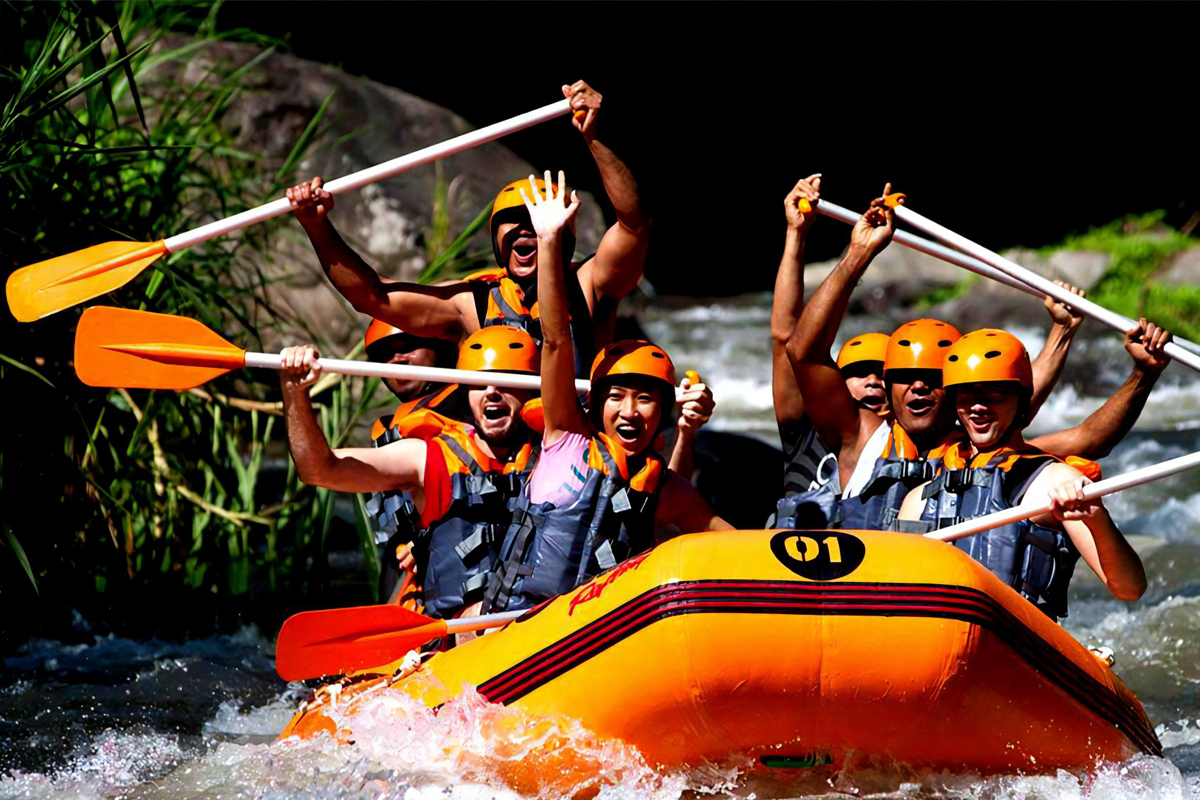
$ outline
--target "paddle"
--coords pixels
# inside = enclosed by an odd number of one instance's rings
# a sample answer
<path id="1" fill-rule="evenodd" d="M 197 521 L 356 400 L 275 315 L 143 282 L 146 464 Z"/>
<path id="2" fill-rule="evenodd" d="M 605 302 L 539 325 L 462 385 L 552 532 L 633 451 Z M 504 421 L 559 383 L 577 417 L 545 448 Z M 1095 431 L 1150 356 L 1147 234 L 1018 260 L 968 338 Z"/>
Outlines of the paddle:
<path id="1" fill-rule="evenodd" d="M 279 676 L 289 681 L 343 674 L 392 662 L 411 650 L 433 640 L 450 634 L 499 627 L 525 614 L 523 610 L 450 620 L 435 619 L 395 605 L 375 605 L 304 612 L 291 616 L 281 628 L 276 645 L 276 665 Z"/>
<path id="2" fill-rule="evenodd" d="M 244 367 L 283 368 L 280 354 L 255 353 L 242 350 L 196 320 L 172 315 L 99 306 L 84 310 L 76 330 L 74 363 L 79 380 L 90 386 L 184 390 L 198 386 L 230 371 Z M 412 379 L 447 383 L 540 390 L 540 376 L 463 370 L 321 358 L 319 363 L 325 372 L 371 377 Z M 576 387 L 582 393 L 588 392 L 590 381 L 576 380 Z"/>
<path id="3" fill-rule="evenodd" d="M 1090 484 L 1082 489 L 1084 498 L 1091 499 L 1157 480 L 1200 466 L 1200 451 L 1142 468 Z M 1041 515 L 1050 511 L 1050 504 L 1025 504 L 959 523 L 923 535 L 929 538 L 950 542 L 999 526 Z"/>
<path id="4" fill-rule="evenodd" d="M 151 243 L 114 241 L 98 245 L 23 267 L 10 275 L 5 287 L 10 311 L 21 322 L 31 322 L 122 287 L 163 255 L 180 251 L 218 236 L 289 213 L 294 209 L 285 197 L 261 206 L 171 237 Z M 571 112 L 569 99 L 563 100 L 325 183 L 323 189 L 335 195 L 349 191 L 453 154 L 461 152 L 509 134 Z"/>
<path id="5" fill-rule="evenodd" d="M 1101 306 L 1092 301 L 1074 294 L 1044 277 L 1005 258 L 909 209 L 904 203 L 906 198 L 904 194 L 892 194 L 886 200 L 888 206 L 894 209 L 898 219 L 981 261 L 1012 278 L 1021 281 L 1044 295 L 1048 295 L 1093 319 L 1124 333 L 1138 326 L 1136 322 Z M 1200 356 L 1185 349 L 1175 342 L 1168 342 L 1164 348 L 1166 355 L 1200 372 Z"/>

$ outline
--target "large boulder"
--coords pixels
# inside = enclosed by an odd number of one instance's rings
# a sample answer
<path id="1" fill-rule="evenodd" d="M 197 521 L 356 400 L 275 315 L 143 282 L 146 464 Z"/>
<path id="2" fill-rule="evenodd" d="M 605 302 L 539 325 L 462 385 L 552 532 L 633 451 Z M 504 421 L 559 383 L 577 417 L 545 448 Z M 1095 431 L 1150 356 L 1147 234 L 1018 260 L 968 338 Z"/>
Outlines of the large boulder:
<path id="1" fill-rule="evenodd" d="M 1155 276 L 1155 281 L 1160 284 L 1172 286 L 1200 286 L 1200 247 L 1194 247 L 1170 256 L 1164 259 L 1162 271 Z"/>
<path id="2" fill-rule="evenodd" d="M 326 98 L 332 93 L 318 136 L 287 182 L 299 182 L 317 174 L 329 180 L 454 137 L 496 120 L 468 121 L 445 108 L 392 87 L 287 54 L 271 54 L 245 73 L 241 81 L 244 87 L 222 119 L 244 150 L 264 156 L 264 170 L 278 170 Z M 435 166 L 427 165 L 338 197 L 331 218 L 346 241 L 385 277 L 412 281 L 427 264 L 425 237 L 432 220 L 436 177 Z M 332 289 L 298 224 L 287 222 L 270 262 L 262 266 L 270 283 L 267 300 L 339 351 L 346 349 L 361 335 L 367 323 Z M 450 185 L 448 204 L 451 238 L 465 227 L 506 183 L 531 173 L 532 166 L 496 141 L 442 160 L 443 177 Z M 178 77 L 185 82 L 202 81 L 216 62 L 240 68 L 262 53 L 250 44 L 218 43 L 207 45 L 186 63 Z M 585 194 L 578 220 L 578 253 L 593 253 L 604 230 L 602 213 L 594 198 Z M 491 253 L 486 231 L 479 232 L 469 248 L 473 252 Z M 565 118 L 543 124 L 561 126 L 561 136 L 578 136 Z M 281 342 L 266 341 L 268 349 Z"/>

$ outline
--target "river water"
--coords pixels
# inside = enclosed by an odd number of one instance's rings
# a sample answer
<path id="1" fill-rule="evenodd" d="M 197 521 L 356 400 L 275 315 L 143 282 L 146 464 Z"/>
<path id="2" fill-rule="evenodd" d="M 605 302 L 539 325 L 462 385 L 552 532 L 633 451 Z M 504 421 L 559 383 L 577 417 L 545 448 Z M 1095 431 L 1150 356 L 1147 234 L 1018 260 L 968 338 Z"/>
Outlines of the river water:
<path id="1" fill-rule="evenodd" d="M 81 617 L 81 644 L 31 640 L 0 670 L 0 799 L 121 797 L 172 800 L 199 798 L 491 798 L 528 797 L 675 798 L 683 796 L 811 797 L 829 794 L 908 798 L 1200 798 L 1200 475 L 1185 474 L 1110 498 L 1107 504 L 1144 558 L 1151 588 L 1137 604 L 1113 601 L 1085 567 L 1076 572 L 1067 629 L 1079 639 L 1114 649 L 1118 673 L 1141 698 L 1166 749 L 1166 759 L 1142 757 L 1079 775 L 993 777 L 859 773 L 832 777 L 816 773 L 790 786 L 747 781 L 733 764 L 680 774 L 658 774 L 622 743 L 599 741 L 570 720 L 526 720 L 519 710 L 494 707 L 469 692 L 434 715 L 419 708 L 378 709 L 369 730 L 355 745 L 273 740 L 309 691 L 301 684 L 286 685 L 274 675 L 270 637 L 254 629 L 182 643 L 89 637 Z M 716 393 L 718 408 L 712 427 L 775 441 L 769 381 L 769 295 L 754 295 L 708 304 L 662 306 L 645 310 L 641 323 L 684 369 L 698 366 Z M 1183 368 L 1170 367 L 1134 431 L 1102 465 L 1108 476 L 1200 448 L 1200 387 Z M 1118 385 L 1130 368 L 1118 336 L 1085 328 L 1060 385 L 1035 422 L 1035 431 L 1077 424 Z M 548 774 L 540 784 L 514 787 L 505 765 L 565 748 L 593 768 L 577 774 Z M 867 330 L 891 330 L 899 320 L 860 317 L 849 320 L 842 338 Z M 1040 346 L 1041 331 L 1017 330 L 1031 350 Z M 489 735 L 490 730 L 527 730 L 523 737 Z"/>

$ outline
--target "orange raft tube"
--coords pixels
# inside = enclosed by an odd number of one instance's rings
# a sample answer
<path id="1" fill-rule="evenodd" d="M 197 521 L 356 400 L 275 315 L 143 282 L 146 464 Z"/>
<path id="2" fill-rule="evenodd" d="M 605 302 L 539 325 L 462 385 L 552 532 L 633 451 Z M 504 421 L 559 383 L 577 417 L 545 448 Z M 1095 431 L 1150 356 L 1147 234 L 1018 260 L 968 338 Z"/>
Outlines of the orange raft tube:
<path id="1" fill-rule="evenodd" d="M 749 756 L 769 766 L 794 759 L 883 763 L 978 772 L 1049 772 L 1123 760 L 1141 751 L 1161 756 L 1162 748 L 1140 703 L 1109 666 L 967 555 L 946 544 L 915 536 L 863 531 L 740 531 L 681 536 L 532 611 L 506 628 L 435 655 L 417 669 L 437 680 L 382 677 L 344 681 L 337 693 L 321 689 L 281 734 L 308 736 L 324 731 L 352 739 L 354 699 L 379 691 L 406 691 L 435 708 L 469 683 L 491 702 L 518 705 L 530 712 L 574 717 L 599 736 L 619 738 L 636 746 L 651 765 L 675 766 Z M 335 701 L 341 730 L 326 712 Z"/>

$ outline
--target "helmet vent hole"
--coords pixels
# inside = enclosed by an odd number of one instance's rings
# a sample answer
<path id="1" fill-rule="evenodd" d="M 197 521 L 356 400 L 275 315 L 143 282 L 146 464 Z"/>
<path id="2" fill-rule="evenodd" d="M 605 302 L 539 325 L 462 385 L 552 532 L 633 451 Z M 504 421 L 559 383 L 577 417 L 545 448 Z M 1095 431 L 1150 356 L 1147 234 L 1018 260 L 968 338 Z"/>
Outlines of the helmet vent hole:
<path id="1" fill-rule="evenodd" d="M 665 357 L 663 354 L 658 352 L 652 351 L 651 354 L 652 357 L 660 359 L 664 359 Z"/>
<path id="2" fill-rule="evenodd" d="M 948 361 L 952 362 L 956 362 L 959 360 L 959 356 L 956 354 L 952 354 L 947 357 Z"/>
<path id="3" fill-rule="evenodd" d="M 994 337 L 997 335 L 994 333 L 987 333 L 986 336 L 989 337 Z"/>
<path id="4" fill-rule="evenodd" d="M 994 358 L 1000 356 L 1002 352 L 995 350 L 986 352 L 984 358 Z"/>
<path id="5" fill-rule="evenodd" d="M 903 339 L 897 342 L 898 346 L 908 347 L 912 346 L 910 340 Z"/>
<path id="6" fill-rule="evenodd" d="M 849 344 L 849 346 L 853 347 L 854 346 L 858 346 L 863 343 L 859 341 L 854 341 Z"/>
<path id="7" fill-rule="evenodd" d="M 942 339 L 938 343 L 938 347 L 949 347 L 952 343 L 951 341 Z"/>
<path id="8" fill-rule="evenodd" d="M 516 350 L 524 348 L 525 344 L 518 342 L 511 342 L 509 345 L 510 349 Z"/>
<path id="9" fill-rule="evenodd" d="M 470 345 L 470 349 L 476 350 L 480 350 L 483 349 L 483 345 L 477 342 Z"/>

